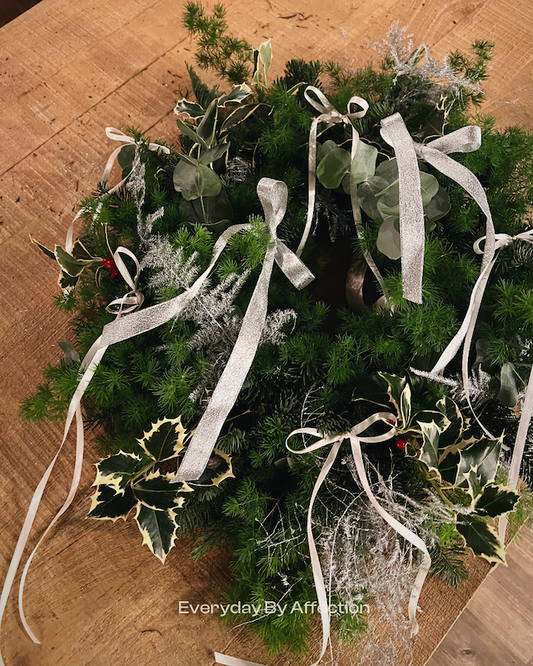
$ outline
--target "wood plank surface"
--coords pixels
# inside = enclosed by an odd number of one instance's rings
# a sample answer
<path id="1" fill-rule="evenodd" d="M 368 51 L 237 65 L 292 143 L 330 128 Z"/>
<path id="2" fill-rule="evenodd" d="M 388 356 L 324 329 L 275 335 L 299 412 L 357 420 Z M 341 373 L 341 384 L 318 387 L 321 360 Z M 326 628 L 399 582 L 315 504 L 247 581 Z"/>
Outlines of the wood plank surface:
<path id="1" fill-rule="evenodd" d="M 531 621 L 533 614 L 533 533 L 531 529 L 523 528 L 508 550 L 508 567 L 499 566 L 492 572 L 478 589 L 448 634 L 428 662 L 427 666 L 530 666 L 533 662 L 533 633 Z"/>
<path id="2" fill-rule="evenodd" d="M 192 61 L 194 47 L 181 25 L 182 5 L 174 0 L 45 0 L 0 30 L 0 300 L 2 344 L 0 355 L 0 446 L 2 465 L 0 492 L 0 579 L 4 578 L 33 491 L 55 452 L 61 437 L 62 424 L 22 425 L 17 417 L 19 401 L 38 384 L 41 367 L 62 357 L 56 341 L 71 339 L 67 318 L 54 309 L 51 298 L 57 293 L 55 266 L 30 244 L 30 233 L 47 245 L 62 241 L 80 200 L 94 189 L 114 144 L 105 138 L 104 127 L 136 125 L 154 139 L 177 140 L 172 107 L 189 89 L 184 61 Z M 180 616 L 177 603 L 180 599 L 214 604 L 231 583 L 226 552 L 218 550 L 195 565 L 189 558 L 189 542 L 181 542 L 170 555 L 164 568 L 141 544 L 135 525 L 84 522 L 97 457 L 89 442 L 78 500 L 52 533 L 37 556 L 27 581 L 26 605 L 30 622 L 43 644 L 35 647 L 22 630 L 16 609 L 16 594 L 12 594 L 0 639 L 7 666 L 142 666 L 155 662 L 195 666 L 212 665 L 214 649 L 271 665 L 310 663 L 310 658 L 266 657 L 260 641 L 245 628 L 225 630 L 214 616 Z M 529 0 L 332 0 L 328 2 L 281 0 L 226 0 L 230 29 L 256 46 L 269 36 L 273 39 L 275 75 L 288 57 L 333 58 L 357 68 L 377 56 L 367 44 L 383 38 L 389 25 L 398 21 L 413 33 L 415 44 L 425 40 L 439 58 L 451 48 L 466 49 L 475 38 L 488 38 L 498 42 L 484 106 L 501 124 L 515 123 L 533 127 L 532 43 L 533 14 Z M 474 563 L 471 581 L 452 594 L 437 582 L 428 585 L 421 600 L 421 632 L 403 663 L 423 664 L 488 569 L 483 563 Z M 71 439 L 58 462 L 37 518 L 32 543 L 61 505 L 68 490 L 74 446 Z M 341 664 L 358 664 L 357 651 L 345 648 L 336 653 Z"/>

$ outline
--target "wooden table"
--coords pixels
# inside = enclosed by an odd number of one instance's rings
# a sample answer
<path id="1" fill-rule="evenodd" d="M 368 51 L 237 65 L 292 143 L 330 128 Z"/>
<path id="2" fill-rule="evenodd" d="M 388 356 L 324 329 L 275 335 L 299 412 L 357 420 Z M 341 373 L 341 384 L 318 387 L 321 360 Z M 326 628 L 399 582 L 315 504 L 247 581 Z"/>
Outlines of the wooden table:
<path id="1" fill-rule="evenodd" d="M 2 483 L 0 489 L 0 576 L 3 580 L 34 488 L 55 453 L 61 437 L 61 424 L 22 425 L 17 416 L 19 401 L 37 385 L 42 365 L 62 357 L 56 341 L 71 339 L 67 318 L 52 306 L 52 296 L 57 293 L 55 266 L 30 243 L 30 234 L 49 246 L 62 241 L 81 198 L 93 191 L 113 146 L 104 134 L 105 126 L 137 126 L 154 138 L 175 141 L 177 134 L 172 110 L 176 101 L 190 90 L 184 61 L 192 62 L 194 47 L 181 25 L 181 6 L 174 0 L 46 0 L 0 30 L 0 121 L 2 144 L 0 155 L 0 295 L 2 347 L 0 354 Z M 77 501 L 39 552 L 28 579 L 26 597 L 29 619 L 44 645 L 35 647 L 22 632 L 13 593 L 1 635 L 2 652 L 8 666 L 142 666 L 154 662 L 195 666 L 213 664 L 213 649 L 270 664 L 309 663 L 309 659 L 266 658 L 261 645 L 245 628 L 231 631 L 223 629 L 216 618 L 180 615 L 176 600 L 215 602 L 231 582 L 227 569 L 228 553 L 216 550 L 196 565 L 189 559 L 187 542 L 175 548 L 164 567 L 141 546 L 136 526 L 84 521 L 97 455 L 89 446 Z M 533 127 L 532 43 L 533 17 L 529 0 L 416 0 L 341 0 L 294 2 L 275 0 L 227 0 L 229 28 L 256 46 L 269 37 L 273 38 L 275 74 L 289 57 L 334 59 L 357 68 L 376 55 L 367 45 L 383 37 L 389 25 L 398 20 L 414 35 L 415 44 L 425 40 L 438 57 L 455 48 L 466 50 L 475 37 L 497 42 L 484 110 L 495 115 L 500 125 L 515 123 Z M 451 623 L 450 616 L 460 610 L 484 571 L 482 566 L 468 585 L 450 598 L 436 589 L 423 605 L 421 636 L 415 649 L 416 663 L 422 664 Z M 70 440 L 43 501 L 33 534 L 38 535 L 61 504 L 68 489 L 74 445 Z M 341 654 L 342 663 L 355 663 L 349 649 Z"/>

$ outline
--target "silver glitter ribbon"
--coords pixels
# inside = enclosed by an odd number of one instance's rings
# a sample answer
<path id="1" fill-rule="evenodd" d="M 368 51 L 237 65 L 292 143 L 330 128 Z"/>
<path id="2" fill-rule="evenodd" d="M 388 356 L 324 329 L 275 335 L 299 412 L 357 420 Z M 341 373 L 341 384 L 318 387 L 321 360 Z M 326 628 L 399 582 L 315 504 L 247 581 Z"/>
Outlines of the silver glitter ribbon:
<path id="1" fill-rule="evenodd" d="M 425 239 L 424 214 L 420 186 L 420 179 L 417 158 L 422 159 L 463 187 L 476 201 L 487 218 L 486 227 L 486 242 L 482 265 L 482 271 L 493 258 L 495 249 L 494 228 L 485 192 L 479 181 L 471 171 L 448 156 L 452 152 L 473 152 L 481 146 L 481 129 L 475 125 L 465 127 L 425 144 L 416 143 L 410 135 L 400 114 L 396 113 L 382 120 L 381 134 L 385 141 L 394 148 L 398 164 L 399 184 L 400 231 L 403 293 L 403 297 L 416 303 L 422 303 L 422 285 Z"/>
<path id="2" fill-rule="evenodd" d="M 248 306 L 235 346 L 204 413 L 197 427 L 178 470 L 171 483 L 175 483 L 199 478 L 206 467 L 215 444 L 226 419 L 237 399 L 257 351 L 266 320 L 268 305 L 268 291 L 274 263 L 278 265 L 287 277 L 297 289 L 301 289 L 313 281 L 313 276 L 297 256 L 278 238 L 276 231 L 286 212 L 288 193 L 285 183 L 264 177 L 258 184 L 257 191 L 263 207 L 271 239 L 259 278 Z"/>

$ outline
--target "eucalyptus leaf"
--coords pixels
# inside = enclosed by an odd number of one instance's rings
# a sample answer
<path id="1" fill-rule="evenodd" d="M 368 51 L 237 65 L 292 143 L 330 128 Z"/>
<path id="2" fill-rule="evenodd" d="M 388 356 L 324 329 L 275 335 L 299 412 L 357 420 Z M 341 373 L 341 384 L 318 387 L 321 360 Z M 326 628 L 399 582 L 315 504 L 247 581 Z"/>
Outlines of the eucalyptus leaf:
<path id="1" fill-rule="evenodd" d="M 466 545 L 471 548 L 475 555 L 481 556 L 491 562 L 500 562 L 506 565 L 504 547 L 494 529 L 475 516 L 462 515 L 457 518 L 456 528 L 459 533 L 464 539 Z"/>
<path id="2" fill-rule="evenodd" d="M 395 225 L 395 218 L 389 217 L 380 225 L 376 244 L 379 251 L 386 256 L 393 260 L 398 260 L 401 256 L 401 239 L 399 231 L 396 230 Z"/>
<path id="3" fill-rule="evenodd" d="M 432 231 L 434 227 L 429 227 L 428 223 L 433 223 L 445 216 L 451 210 L 451 204 L 449 196 L 446 190 L 439 186 L 438 191 L 424 207 L 424 212 L 426 219 L 426 231 Z"/>
<path id="4" fill-rule="evenodd" d="M 439 190 L 439 184 L 437 180 L 434 176 L 423 171 L 419 171 L 422 200 L 423 206 L 427 206 L 430 202 L 437 194 Z"/>
<path id="5" fill-rule="evenodd" d="M 139 504 L 136 519 L 140 531 L 143 536 L 143 545 L 146 544 L 149 548 L 163 563 L 174 544 L 176 539 L 178 526 L 176 520 L 176 515 L 173 510 L 165 511 L 159 511 L 149 508 L 142 504 Z"/>
<path id="6" fill-rule="evenodd" d="M 81 361 L 80 356 L 76 349 L 71 343 L 64 341 L 59 341 L 58 344 L 62 350 L 65 356 L 64 363 L 66 365 L 72 365 Z"/>
<path id="7" fill-rule="evenodd" d="M 350 153 L 343 149 L 336 147 L 326 154 L 317 167 L 317 178 L 323 186 L 329 189 L 336 189 L 340 184 L 345 174 L 349 171 L 351 162 Z"/>
<path id="8" fill-rule="evenodd" d="M 513 363 L 505 363 L 502 367 L 500 373 L 500 390 L 498 396 L 499 400 L 504 406 L 512 408 L 515 406 L 518 400 L 518 391 L 516 383 L 516 375 Z"/>
<path id="9" fill-rule="evenodd" d="M 174 187 L 178 192 L 197 190 L 197 167 L 181 159 L 176 165 L 173 174 L 173 179 Z"/>
<path id="10" fill-rule="evenodd" d="M 357 184 L 367 180 L 374 175 L 376 167 L 376 161 L 378 154 L 378 150 L 374 147 L 360 140 L 359 139 L 357 146 L 357 150 L 353 160 L 352 161 L 350 170 L 353 181 Z"/>
<path id="11" fill-rule="evenodd" d="M 230 143 L 223 143 L 215 146 L 202 153 L 199 159 L 199 164 L 204 166 L 208 166 L 226 154 L 230 146 Z"/>
<path id="12" fill-rule="evenodd" d="M 135 156 L 136 149 L 134 145 L 127 144 L 122 147 L 118 154 L 117 160 L 122 170 L 122 179 L 126 178 L 130 174 L 133 167 L 133 163 Z"/>
<path id="13" fill-rule="evenodd" d="M 324 143 L 317 142 L 317 153 L 316 160 L 318 165 L 326 155 L 330 152 L 338 147 L 335 141 L 331 140 L 326 140 Z"/>
<path id="14" fill-rule="evenodd" d="M 197 166 L 197 173 L 198 193 L 200 197 L 215 197 L 221 192 L 222 184 L 217 174 L 211 168 L 201 165 Z"/>
<path id="15" fill-rule="evenodd" d="M 186 219 L 189 224 L 193 225 L 200 224 L 208 226 L 209 229 L 215 232 L 220 233 L 231 224 L 233 217 L 233 211 L 225 189 L 222 189 L 216 197 L 205 197 L 202 202 L 199 198 L 192 200 L 183 200 L 180 204 L 179 209 Z"/>

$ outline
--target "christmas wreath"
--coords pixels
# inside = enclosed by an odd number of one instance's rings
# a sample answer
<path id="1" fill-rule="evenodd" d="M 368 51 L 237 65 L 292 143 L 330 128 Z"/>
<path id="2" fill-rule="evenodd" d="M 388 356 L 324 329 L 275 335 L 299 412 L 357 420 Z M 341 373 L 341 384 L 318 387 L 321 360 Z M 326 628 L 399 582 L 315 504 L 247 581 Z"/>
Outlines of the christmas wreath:
<path id="1" fill-rule="evenodd" d="M 492 562 L 505 562 L 504 529 L 497 533 L 495 519 L 512 511 L 519 499 L 516 488 L 522 450 L 510 461 L 522 411 L 516 447 L 525 449 L 522 476 L 529 478 L 527 378 L 533 361 L 533 253 L 527 215 L 533 202 L 533 137 L 517 126 L 498 132 L 490 118 L 470 118 L 480 101 L 492 44 L 476 41 L 471 56 L 457 52 L 436 63 L 425 46 L 414 50 L 397 25 L 380 46 L 382 65 L 353 71 L 330 62 L 291 60 L 278 80 L 270 78 L 271 42 L 255 48 L 228 35 L 222 5 L 209 16 L 198 2 L 187 3 L 183 23 L 197 39 L 196 67 L 213 69 L 229 87 L 206 86 L 193 66 L 188 66 L 194 98 L 178 101 L 176 147 L 155 143 L 134 129 L 107 131 L 118 143 L 96 192 L 79 206 L 83 230 L 76 241 L 71 227 L 65 246 L 39 247 L 60 265 L 58 307 L 72 313 L 77 346 L 62 343 L 66 359 L 44 370 L 44 381 L 21 407 L 25 419 L 79 419 L 82 394 L 87 428 L 95 428 L 103 459 L 98 463 L 90 519 L 135 519 L 148 547 L 163 562 L 180 534 L 195 533 L 194 558 L 223 541 L 231 548 L 234 583 L 224 615 L 250 622 L 271 650 L 304 649 L 312 611 L 321 610 L 325 647 L 332 618 L 341 636 L 351 639 L 365 630 L 370 604 L 399 610 L 415 631 L 416 600 L 428 568 L 454 586 L 467 575 L 461 558 L 468 549 Z M 111 171 L 117 161 L 123 173 L 119 183 L 110 188 Z M 306 612 L 278 612 L 296 606 Z"/>

